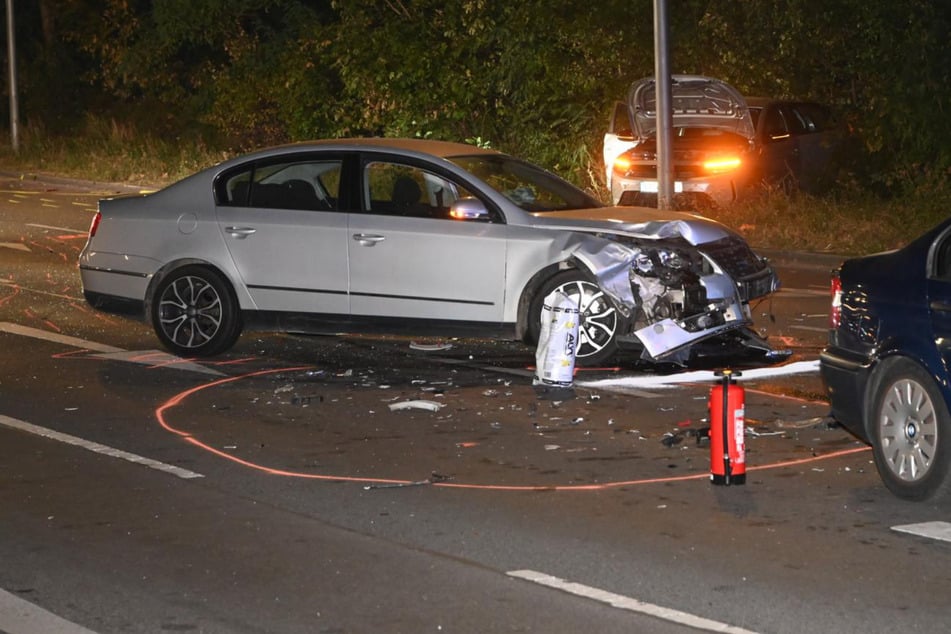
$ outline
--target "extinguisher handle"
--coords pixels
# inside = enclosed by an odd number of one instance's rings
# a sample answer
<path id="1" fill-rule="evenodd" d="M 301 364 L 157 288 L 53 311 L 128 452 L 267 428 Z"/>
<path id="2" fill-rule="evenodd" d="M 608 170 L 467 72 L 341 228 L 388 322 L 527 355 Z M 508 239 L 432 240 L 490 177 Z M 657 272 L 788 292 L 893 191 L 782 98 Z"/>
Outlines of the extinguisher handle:
<path id="1" fill-rule="evenodd" d="M 734 378 L 742 376 L 742 373 L 740 371 L 736 371 L 729 368 L 722 368 L 714 371 L 714 376 L 723 378 L 722 385 L 727 386 L 734 382 Z"/>

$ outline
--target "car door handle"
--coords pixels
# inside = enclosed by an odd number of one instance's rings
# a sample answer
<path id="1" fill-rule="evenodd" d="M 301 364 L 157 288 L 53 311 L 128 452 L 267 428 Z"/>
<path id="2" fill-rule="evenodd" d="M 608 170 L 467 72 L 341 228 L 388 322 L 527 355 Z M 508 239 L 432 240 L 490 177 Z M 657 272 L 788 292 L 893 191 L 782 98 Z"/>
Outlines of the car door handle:
<path id="1" fill-rule="evenodd" d="M 935 300 L 930 303 L 931 310 L 942 312 L 946 312 L 951 311 L 951 303 L 940 301 Z"/>
<path id="2" fill-rule="evenodd" d="M 235 238 L 240 239 L 244 239 L 248 236 L 256 232 L 256 229 L 252 227 L 241 227 L 229 226 L 225 227 L 225 231 L 230 235 Z"/>
<path id="3" fill-rule="evenodd" d="M 357 241 L 361 245 L 371 247 L 384 240 L 384 236 L 376 234 L 367 234 L 360 233 L 356 234 L 353 234 L 353 239 Z"/>

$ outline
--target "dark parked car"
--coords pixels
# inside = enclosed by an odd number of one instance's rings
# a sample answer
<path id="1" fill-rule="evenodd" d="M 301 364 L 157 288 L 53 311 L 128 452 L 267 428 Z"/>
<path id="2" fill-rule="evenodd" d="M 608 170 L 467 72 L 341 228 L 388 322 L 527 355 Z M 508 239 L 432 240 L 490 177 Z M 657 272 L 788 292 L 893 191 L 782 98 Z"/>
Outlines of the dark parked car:
<path id="1" fill-rule="evenodd" d="M 824 184 L 832 155 L 838 143 L 838 131 L 830 110 L 818 103 L 742 96 L 736 89 L 720 80 L 703 76 L 675 75 L 672 79 L 672 142 L 675 202 L 681 208 L 725 207 L 765 186 L 780 188 L 787 192 L 799 189 L 811 192 L 819 191 Z M 657 191 L 656 100 L 654 78 L 644 78 L 632 84 L 627 101 L 616 104 L 604 138 L 604 155 L 607 182 L 614 204 L 656 206 Z"/>
<path id="2" fill-rule="evenodd" d="M 951 361 L 951 218 L 898 251 L 847 260 L 833 275 L 830 342 L 821 355 L 820 365 L 835 419 L 873 447 L 875 464 L 886 486 L 895 494 L 905 499 L 927 499 L 947 487 L 951 450 L 951 387 L 948 366 Z"/>

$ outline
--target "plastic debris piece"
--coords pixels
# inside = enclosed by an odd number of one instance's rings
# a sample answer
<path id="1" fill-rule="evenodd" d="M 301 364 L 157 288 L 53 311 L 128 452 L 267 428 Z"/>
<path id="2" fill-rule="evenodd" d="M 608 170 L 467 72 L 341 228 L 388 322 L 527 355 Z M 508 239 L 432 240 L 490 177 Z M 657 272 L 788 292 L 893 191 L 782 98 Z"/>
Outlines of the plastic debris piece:
<path id="1" fill-rule="evenodd" d="M 810 427 L 820 428 L 825 424 L 829 430 L 836 426 L 836 421 L 828 416 L 820 416 L 794 421 L 785 421 L 779 420 L 774 423 L 777 427 L 797 429 L 809 428 Z"/>
<path id="2" fill-rule="evenodd" d="M 409 347 L 414 350 L 430 352 L 448 350 L 454 347 L 449 343 L 444 343 L 426 344 L 415 342 L 411 342 Z"/>
<path id="3" fill-rule="evenodd" d="M 557 407 L 565 400 L 570 400 L 576 398 L 576 394 L 573 388 L 565 388 L 552 386 L 534 385 L 533 389 L 538 399 L 552 401 L 553 406 Z"/>
<path id="4" fill-rule="evenodd" d="M 436 483 L 452 480 L 452 476 L 443 475 L 432 471 L 431 477 L 426 479 L 408 482 L 383 483 L 375 484 L 365 485 L 363 490 L 402 488 L 429 485 Z"/>
<path id="5" fill-rule="evenodd" d="M 683 434 L 678 432 L 676 433 L 666 432 L 661 440 L 661 441 L 664 446 L 668 448 L 680 443 L 684 438 Z"/>
<path id="6" fill-rule="evenodd" d="M 662 444 L 666 447 L 670 448 L 680 443 L 686 438 L 691 437 L 695 438 L 698 447 L 703 440 L 709 439 L 709 427 L 703 427 L 698 429 L 688 428 L 665 433 L 661 440 Z"/>
<path id="7" fill-rule="evenodd" d="M 446 406 L 445 404 L 427 400 L 410 400 L 389 404 L 388 406 L 391 411 L 394 411 L 410 409 L 420 409 L 434 412 Z"/>
<path id="8" fill-rule="evenodd" d="M 781 436 L 786 433 L 782 431 L 772 431 L 767 428 L 763 427 L 758 428 L 750 427 L 745 427 L 745 433 L 750 436 L 756 437 L 775 436 Z"/>

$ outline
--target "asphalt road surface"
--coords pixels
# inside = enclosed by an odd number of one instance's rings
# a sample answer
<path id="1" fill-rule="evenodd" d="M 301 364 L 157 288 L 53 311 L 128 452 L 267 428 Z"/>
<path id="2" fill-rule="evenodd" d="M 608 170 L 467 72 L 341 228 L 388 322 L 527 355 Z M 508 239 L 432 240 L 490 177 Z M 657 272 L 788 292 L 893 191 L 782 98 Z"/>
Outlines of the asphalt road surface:
<path id="1" fill-rule="evenodd" d="M 789 361 L 776 366 L 754 357 L 704 357 L 688 368 L 648 366 L 626 358 L 613 367 L 578 372 L 572 399 L 533 390 L 533 351 L 511 342 L 383 337 L 313 337 L 248 332 L 227 355 L 200 363 L 165 355 L 148 326 L 132 318 L 98 313 L 83 303 L 76 262 L 97 199 L 119 189 L 64 181 L 11 178 L 0 184 L 0 557 L 0 633 L 148 632 L 945 632 L 951 616 L 947 500 L 915 505 L 892 498 L 877 478 L 869 450 L 830 421 L 815 363 L 825 338 L 828 274 L 835 257 L 773 253 L 785 289 L 755 307 L 756 326 L 774 347 L 789 351 Z M 743 487 L 710 484 L 710 451 L 703 437 L 714 367 L 740 368 L 746 395 L 748 480 Z"/>

